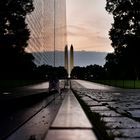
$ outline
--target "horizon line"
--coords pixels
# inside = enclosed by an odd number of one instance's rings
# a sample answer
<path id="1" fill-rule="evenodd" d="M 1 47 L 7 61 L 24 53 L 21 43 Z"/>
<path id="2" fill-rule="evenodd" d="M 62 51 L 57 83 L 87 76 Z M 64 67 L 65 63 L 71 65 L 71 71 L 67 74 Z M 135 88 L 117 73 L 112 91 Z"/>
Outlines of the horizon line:
<path id="1" fill-rule="evenodd" d="M 113 52 L 102 51 L 104 52 L 98 51 L 92 51 L 80 50 L 76 50 L 73 52 L 89 52 L 102 53 L 111 53 Z M 29 52 L 32 53 L 40 53 L 51 52 L 55 52 L 53 51 L 39 51 L 37 52 Z M 63 52 L 65 51 L 57 50 L 55 51 L 58 52 Z"/>

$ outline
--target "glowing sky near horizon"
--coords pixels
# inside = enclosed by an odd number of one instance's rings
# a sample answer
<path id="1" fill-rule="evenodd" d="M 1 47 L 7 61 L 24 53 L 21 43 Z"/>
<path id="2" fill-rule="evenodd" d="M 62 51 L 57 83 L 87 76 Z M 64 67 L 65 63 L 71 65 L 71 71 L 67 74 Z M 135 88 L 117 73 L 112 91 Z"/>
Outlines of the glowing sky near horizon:
<path id="1" fill-rule="evenodd" d="M 68 45 L 73 44 L 75 50 L 79 51 L 83 50 L 88 51 L 107 52 L 112 52 L 113 50 L 113 48 L 111 46 L 111 42 L 109 38 L 108 31 L 109 31 L 111 27 L 111 23 L 113 22 L 112 16 L 108 14 L 106 10 L 105 9 L 106 0 L 66 0 L 67 2 L 67 17 Z"/>

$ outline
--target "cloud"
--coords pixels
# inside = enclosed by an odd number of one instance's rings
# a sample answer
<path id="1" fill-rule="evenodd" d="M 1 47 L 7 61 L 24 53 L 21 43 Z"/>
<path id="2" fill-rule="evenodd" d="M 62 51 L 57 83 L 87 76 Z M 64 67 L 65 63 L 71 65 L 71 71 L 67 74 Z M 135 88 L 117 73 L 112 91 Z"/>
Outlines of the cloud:
<path id="1" fill-rule="evenodd" d="M 112 18 L 105 10 L 105 5 L 106 1 L 105 0 L 99 1 L 101 0 L 67 0 L 67 12 L 68 18 L 67 22 L 68 24 L 67 28 L 68 34 L 68 42 L 75 44 L 75 49 L 80 50 L 88 50 L 88 49 L 92 51 L 102 51 L 100 50 L 108 51 L 112 50 L 112 47 L 109 45 L 111 44 L 109 38 L 108 31 L 110 30 L 111 26 Z"/>
<path id="2" fill-rule="evenodd" d="M 82 36 L 86 33 L 89 32 L 87 31 L 89 30 L 84 27 L 80 25 L 70 25 L 67 27 L 68 31 L 67 29 L 68 36 Z"/>
<path id="3" fill-rule="evenodd" d="M 83 50 L 96 51 L 101 51 L 99 52 L 107 51 L 105 52 L 109 51 L 109 52 L 113 50 L 111 46 L 110 45 L 111 43 L 108 36 L 105 36 L 103 32 L 102 31 L 98 31 L 95 29 L 90 27 L 86 27 L 84 24 L 78 25 L 69 25 L 68 28 L 68 42 L 69 42 L 73 44 L 74 44 L 75 51 L 76 50 Z"/>
<path id="4" fill-rule="evenodd" d="M 77 26 L 73 25 L 70 25 L 68 28 L 68 36 L 75 37 L 84 37 L 89 39 L 94 38 L 102 39 L 103 40 L 107 39 L 107 35 L 106 37 L 101 31 L 94 30 L 93 28 L 87 27 L 83 25 L 75 25 Z"/>

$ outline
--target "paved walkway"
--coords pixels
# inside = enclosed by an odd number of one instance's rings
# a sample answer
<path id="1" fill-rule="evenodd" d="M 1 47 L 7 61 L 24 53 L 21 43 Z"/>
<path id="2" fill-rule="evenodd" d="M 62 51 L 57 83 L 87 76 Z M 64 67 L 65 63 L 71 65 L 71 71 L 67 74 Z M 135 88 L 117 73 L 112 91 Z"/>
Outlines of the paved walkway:
<path id="1" fill-rule="evenodd" d="M 112 90 L 110 91 L 116 90 L 114 91 L 119 90 L 123 90 L 121 88 L 117 88 L 112 86 L 105 85 L 97 83 L 89 82 L 91 81 L 79 80 L 73 80 L 71 81 L 75 81 L 81 85 L 80 87 L 83 86 L 83 88 L 92 89 L 105 90 Z"/>
<path id="2" fill-rule="evenodd" d="M 86 86 L 87 85 L 89 85 L 89 82 L 83 81 L 72 81 L 72 87 L 79 96 L 88 106 L 92 112 L 93 113 L 98 113 L 101 117 L 101 121 L 102 119 L 105 123 L 107 134 L 113 136 L 115 140 L 140 140 L 140 90 L 126 90 L 120 89 L 119 91 L 116 87 L 116 90 L 108 87 L 108 89 L 100 88 L 97 87 L 95 83 L 90 83 L 90 88 L 87 86 L 87 89 Z M 105 86 L 103 85 L 99 85 L 103 87 Z M 91 88 L 91 87 L 95 87 L 96 88 Z M 82 84 L 85 83 L 84 85 Z"/>
<path id="3" fill-rule="evenodd" d="M 96 136 L 95 135 L 92 130 L 92 126 L 86 116 L 79 103 L 76 98 L 71 91 L 70 89 L 69 91 L 66 95 L 64 100 L 54 121 L 50 128 L 46 137 L 45 140 L 82 140 L 97 140 Z"/>

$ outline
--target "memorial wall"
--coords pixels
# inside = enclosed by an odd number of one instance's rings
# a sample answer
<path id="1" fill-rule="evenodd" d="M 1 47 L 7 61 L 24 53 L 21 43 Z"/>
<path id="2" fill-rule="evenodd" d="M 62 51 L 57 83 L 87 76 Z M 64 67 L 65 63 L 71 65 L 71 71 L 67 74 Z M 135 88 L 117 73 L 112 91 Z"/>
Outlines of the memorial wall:
<path id="1" fill-rule="evenodd" d="M 64 66 L 64 48 L 67 43 L 66 38 L 66 0 L 34 0 L 34 5 L 35 9 L 34 10 L 31 14 L 27 16 L 27 23 L 29 28 L 31 32 L 29 43 L 29 45 L 26 50 L 29 52 L 33 53 L 33 54 L 35 58 L 35 62 L 38 66 L 43 64 L 55 66 Z"/>

